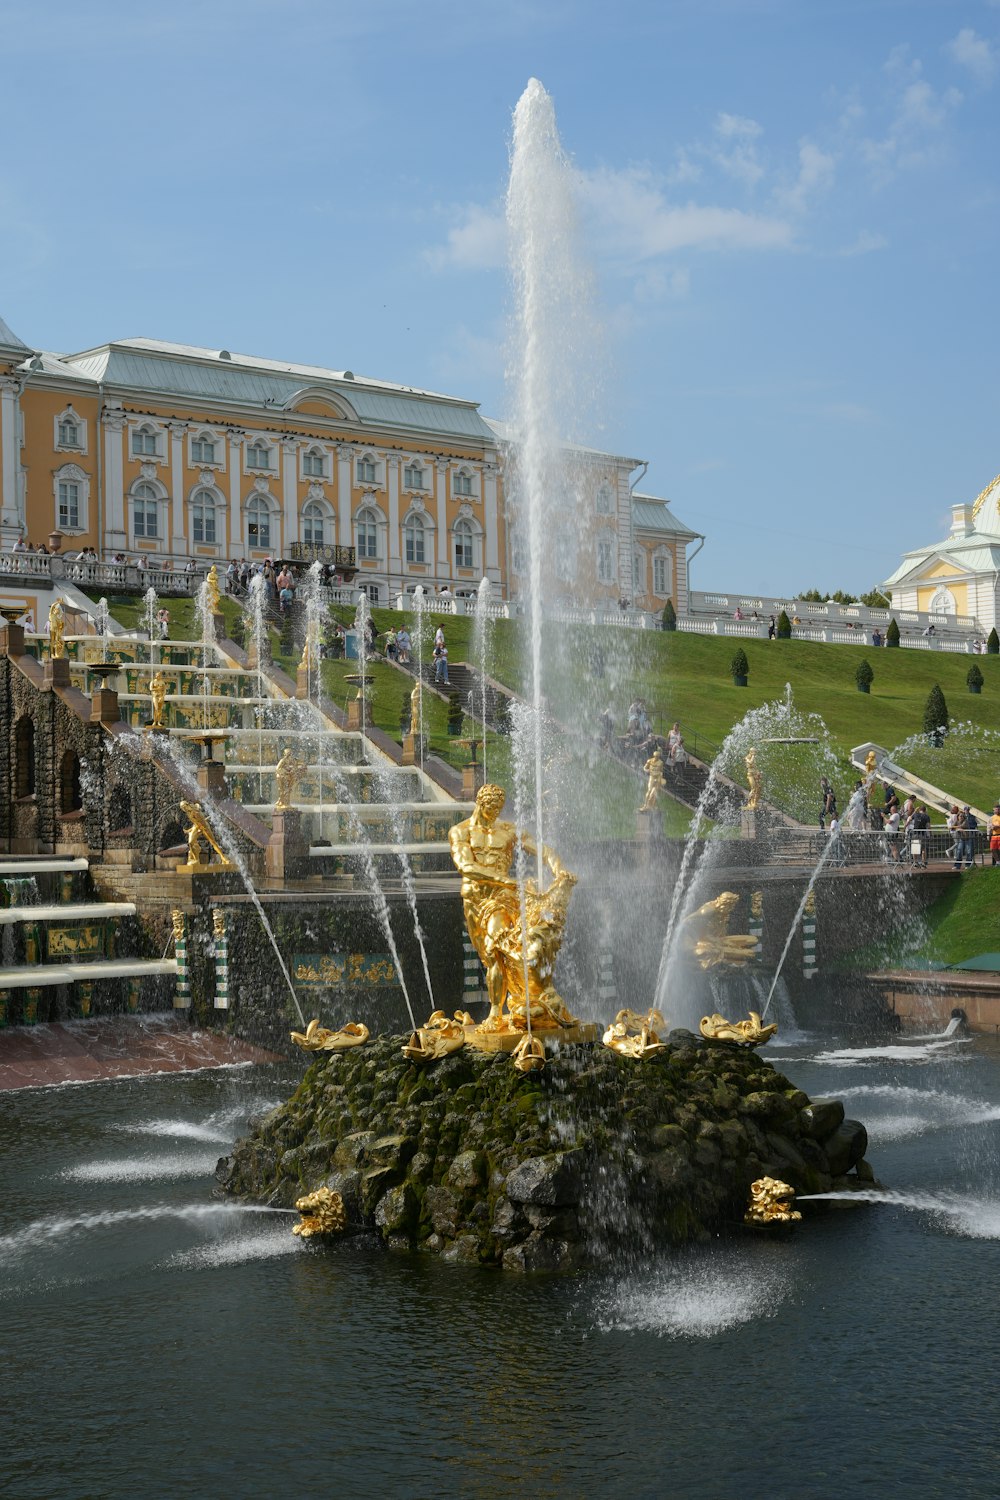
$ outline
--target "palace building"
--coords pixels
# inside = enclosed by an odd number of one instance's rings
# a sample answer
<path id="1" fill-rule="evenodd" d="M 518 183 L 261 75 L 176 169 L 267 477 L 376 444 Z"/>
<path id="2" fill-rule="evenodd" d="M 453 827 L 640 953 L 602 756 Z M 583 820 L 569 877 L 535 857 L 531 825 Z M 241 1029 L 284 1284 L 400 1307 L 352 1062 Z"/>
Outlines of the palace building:
<path id="1" fill-rule="evenodd" d="M 504 475 L 510 466 L 511 439 L 471 401 L 338 371 L 141 338 L 115 341 L 73 354 L 33 351 L 0 318 L 0 547 L 8 552 L 19 539 L 66 553 L 91 548 L 101 560 L 142 558 L 152 570 L 248 559 L 347 555 L 371 601 L 385 604 L 420 583 L 471 594 L 485 575 L 500 597 L 511 598 L 523 584 L 523 560 L 514 502 L 505 500 Z M 576 602 L 600 606 L 626 597 L 639 608 L 659 611 L 669 596 L 681 613 L 687 595 L 687 545 L 699 536 L 675 520 L 663 499 L 635 494 L 632 476 L 646 468 L 634 459 L 592 452 L 573 456 L 575 516 L 553 547 L 566 546 Z"/>
<path id="2" fill-rule="evenodd" d="M 995 477 L 972 504 L 953 505 L 951 531 L 946 538 L 906 553 L 900 566 L 881 587 L 891 592 L 893 610 L 918 611 L 941 617 L 947 623 L 952 617 L 965 628 L 987 631 L 1000 626 L 1000 476 Z"/>

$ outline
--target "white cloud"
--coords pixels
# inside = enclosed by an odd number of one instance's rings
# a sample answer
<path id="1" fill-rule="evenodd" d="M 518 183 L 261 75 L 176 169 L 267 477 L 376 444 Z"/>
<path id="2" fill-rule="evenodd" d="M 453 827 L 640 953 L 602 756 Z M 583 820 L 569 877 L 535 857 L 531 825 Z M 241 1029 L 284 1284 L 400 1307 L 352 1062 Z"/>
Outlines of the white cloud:
<path id="1" fill-rule="evenodd" d="M 981 37 L 970 27 L 964 27 L 947 45 L 945 50 L 955 63 L 968 70 L 980 84 L 990 84 L 997 68 L 997 55 L 992 43 L 988 39 Z"/>
<path id="2" fill-rule="evenodd" d="M 849 257 L 876 252 L 888 247 L 888 240 L 884 235 L 866 230 L 861 230 L 853 243 L 837 252 L 840 256 Z"/>
<path id="3" fill-rule="evenodd" d="M 496 269 L 505 263 L 506 239 L 506 227 L 502 210 L 471 203 L 456 211 L 457 222 L 448 230 L 445 245 L 432 248 L 426 252 L 427 258 L 434 269 L 452 268 L 466 270 Z"/>
<path id="4" fill-rule="evenodd" d="M 755 120 L 721 112 L 714 123 L 714 143 L 705 152 L 719 168 L 749 188 L 753 188 L 764 174 L 764 168 L 759 158 L 756 143 L 764 131 L 762 126 Z"/>
<path id="5" fill-rule="evenodd" d="M 940 152 L 943 133 L 949 120 L 962 101 L 962 93 L 953 87 L 939 92 L 923 76 L 922 62 L 911 56 L 908 46 L 893 48 L 884 66 L 893 86 L 892 105 L 893 113 L 886 133 L 881 139 L 869 138 L 861 143 L 862 157 L 878 179 L 886 180 L 898 170 L 926 165 Z"/>
<path id="6" fill-rule="evenodd" d="M 802 139 L 799 144 L 797 177 L 791 186 L 779 190 L 775 197 L 790 212 L 802 214 L 815 197 L 831 188 L 834 180 L 836 165 L 835 157 L 824 151 L 807 139 Z"/>

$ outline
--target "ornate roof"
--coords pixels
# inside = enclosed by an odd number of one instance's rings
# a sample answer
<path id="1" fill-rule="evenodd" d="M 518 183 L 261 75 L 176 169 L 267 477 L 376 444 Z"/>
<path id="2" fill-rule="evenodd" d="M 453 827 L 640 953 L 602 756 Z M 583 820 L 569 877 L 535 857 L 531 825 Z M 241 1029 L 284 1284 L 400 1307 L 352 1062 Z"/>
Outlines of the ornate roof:
<path id="1" fill-rule="evenodd" d="M 0 316 L 0 350 L 22 353 L 28 353 L 28 347 L 13 332 Z"/>

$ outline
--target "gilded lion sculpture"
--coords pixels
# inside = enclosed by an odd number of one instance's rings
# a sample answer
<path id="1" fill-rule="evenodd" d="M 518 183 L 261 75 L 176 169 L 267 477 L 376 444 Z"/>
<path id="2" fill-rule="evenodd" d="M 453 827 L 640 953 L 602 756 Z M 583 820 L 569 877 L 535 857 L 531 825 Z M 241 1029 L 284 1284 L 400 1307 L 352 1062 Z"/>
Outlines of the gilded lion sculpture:
<path id="1" fill-rule="evenodd" d="M 347 1218 L 341 1195 L 324 1186 L 296 1200 L 295 1206 L 301 1215 L 301 1221 L 293 1226 L 292 1234 L 305 1238 L 342 1232 L 346 1228 Z"/>

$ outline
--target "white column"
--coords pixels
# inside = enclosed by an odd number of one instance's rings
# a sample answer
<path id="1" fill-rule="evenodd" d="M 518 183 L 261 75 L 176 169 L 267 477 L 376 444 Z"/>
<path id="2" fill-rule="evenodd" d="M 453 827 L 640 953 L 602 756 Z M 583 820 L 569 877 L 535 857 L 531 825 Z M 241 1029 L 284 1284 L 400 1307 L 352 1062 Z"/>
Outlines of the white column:
<path id="1" fill-rule="evenodd" d="M 6 547 L 11 547 L 21 534 L 21 514 L 19 498 L 19 382 L 12 377 L 1 377 L 0 382 L 0 503 L 0 541 Z"/>
<path id="2" fill-rule="evenodd" d="M 352 546 L 352 474 L 353 448 L 347 444 L 337 444 L 337 496 L 336 500 L 338 521 L 338 545 Z"/>
<path id="3" fill-rule="evenodd" d="M 449 465 L 448 460 L 438 459 L 435 463 L 437 482 L 437 544 L 438 572 L 447 579 L 453 576 L 453 569 L 449 560 L 449 538 L 447 522 L 447 476 Z"/>
<path id="4" fill-rule="evenodd" d="M 229 517 L 229 545 L 227 551 L 231 557 L 245 557 L 247 552 L 245 535 L 243 530 L 241 510 L 241 494 L 242 444 L 244 436 L 242 432 L 229 433 L 229 476 L 230 494 Z"/>
<path id="5" fill-rule="evenodd" d="M 628 483 L 629 471 L 620 468 L 617 475 L 617 518 L 619 569 L 619 596 L 632 600 L 635 594 L 634 569 L 632 550 L 631 497 Z"/>
<path id="6" fill-rule="evenodd" d="M 687 614 L 688 610 L 687 550 L 687 543 L 679 540 L 676 547 L 674 577 L 675 595 L 673 601 L 677 615 Z"/>
<path id="7" fill-rule="evenodd" d="M 113 552 L 126 549 L 128 542 L 127 525 L 125 511 L 123 466 L 123 433 L 126 423 L 124 412 L 112 410 L 103 412 L 101 420 L 105 431 L 105 456 L 104 473 L 105 495 L 105 536 L 99 541 L 106 550 Z"/>
<path id="8" fill-rule="evenodd" d="M 399 482 L 399 457 L 390 454 L 386 460 L 388 525 L 388 540 L 387 563 L 391 597 L 393 576 L 402 576 L 402 567 L 400 545 Z"/>
<path id="9" fill-rule="evenodd" d="M 185 422 L 169 422 L 171 462 L 171 511 L 170 542 L 171 552 L 185 556 L 190 549 L 185 525 L 183 476 L 184 472 L 184 438 L 188 428 Z"/>
<path id="10" fill-rule="evenodd" d="M 299 540 L 299 516 L 297 498 L 297 475 L 296 471 L 298 440 L 290 437 L 281 439 L 281 446 L 284 455 L 283 464 L 283 474 L 282 501 L 284 516 L 283 548 L 286 552 L 291 543 Z"/>
<path id="11" fill-rule="evenodd" d="M 497 465 L 488 463 L 483 466 L 481 478 L 484 529 L 485 539 L 484 574 L 493 582 L 501 582 L 499 551 L 498 497 L 497 492 Z"/>

